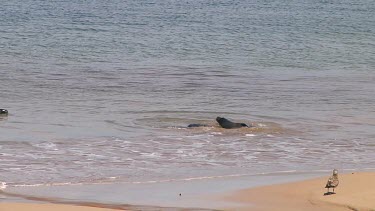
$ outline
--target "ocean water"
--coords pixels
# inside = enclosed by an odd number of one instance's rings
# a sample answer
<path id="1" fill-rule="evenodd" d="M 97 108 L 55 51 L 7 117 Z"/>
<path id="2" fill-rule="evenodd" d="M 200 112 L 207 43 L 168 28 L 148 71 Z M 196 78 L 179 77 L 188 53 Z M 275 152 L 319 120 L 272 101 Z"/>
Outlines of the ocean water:
<path id="1" fill-rule="evenodd" d="M 119 183 L 126 182 L 134 184 L 155 181 L 169 181 L 282 172 L 300 172 L 329 171 L 334 168 L 366 170 L 375 168 L 375 3 L 370 0 L 349 1 L 345 0 L 298 1 L 290 0 L 259 1 L 245 0 L 196 1 L 176 0 L 132 0 L 128 1 L 112 0 L 95 1 L 73 0 L 50 1 L 34 0 L 15 0 L 0 3 L 0 107 L 10 110 L 8 117 L 0 117 L 0 180 L 10 187 L 44 185 Z M 215 120 L 218 115 L 234 121 L 252 124 L 253 128 L 227 130 L 218 127 Z M 211 127 L 187 129 L 189 123 L 205 123 Z"/>

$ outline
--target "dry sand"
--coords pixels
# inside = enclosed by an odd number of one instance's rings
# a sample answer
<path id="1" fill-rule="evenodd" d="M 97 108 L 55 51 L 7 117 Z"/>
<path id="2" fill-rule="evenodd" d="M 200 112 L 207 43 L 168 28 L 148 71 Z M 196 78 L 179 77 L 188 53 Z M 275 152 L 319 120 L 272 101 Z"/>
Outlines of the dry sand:
<path id="1" fill-rule="evenodd" d="M 243 190 L 230 195 L 225 196 L 221 199 L 228 201 L 242 203 L 239 207 L 226 208 L 226 210 L 231 210 L 270 211 L 276 210 L 281 211 L 347 211 L 351 210 L 366 211 L 375 211 L 375 173 L 369 173 L 356 173 L 339 175 L 340 184 L 335 190 L 336 194 L 328 195 L 323 195 L 326 192 L 325 185 L 329 176 L 300 182 L 296 182 L 284 184 L 267 186 Z"/>

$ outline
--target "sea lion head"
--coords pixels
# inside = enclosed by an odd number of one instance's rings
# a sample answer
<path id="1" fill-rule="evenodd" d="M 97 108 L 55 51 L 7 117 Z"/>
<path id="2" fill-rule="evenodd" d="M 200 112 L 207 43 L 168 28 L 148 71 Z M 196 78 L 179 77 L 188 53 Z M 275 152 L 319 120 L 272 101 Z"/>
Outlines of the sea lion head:
<path id="1" fill-rule="evenodd" d="M 218 122 L 223 121 L 221 120 L 225 118 L 220 117 L 217 117 L 216 120 Z"/>
<path id="2" fill-rule="evenodd" d="M 219 117 L 217 117 L 216 120 L 222 127 L 223 125 L 224 124 L 234 124 L 232 122 L 225 118 Z"/>
<path id="3" fill-rule="evenodd" d="M 248 125 L 244 123 L 241 123 L 239 124 L 243 127 L 250 127 Z"/>

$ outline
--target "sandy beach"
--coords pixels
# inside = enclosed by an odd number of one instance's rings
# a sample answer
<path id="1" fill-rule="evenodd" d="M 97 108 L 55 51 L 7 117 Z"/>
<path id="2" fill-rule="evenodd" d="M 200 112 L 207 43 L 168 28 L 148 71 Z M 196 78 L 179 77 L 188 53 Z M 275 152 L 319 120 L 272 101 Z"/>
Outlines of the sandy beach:
<path id="1" fill-rule="evenodd" d="M 263 211 L 277 210 L 284 211 L 298 211 L 302 210 L 313 211 L 319 211 L 323 210 L 328 211 L 343 211 L 347 210 L 370 211 L 375 210 L 375 173 L 355 173 L 339 175 L 340 184 L 336 190 L 336 194 L 328 195 L 323 195 L 327 191 L 324 187 L 329 176 L 298 182 L 260 187 L 256 188 L 242 190 L 221 198 L 228 201 L 241 203 L 241 205 L 235 208 L 226 208 L 226 210 L 240 210 Z"/>
<path id="2" fill-rule="evenodd" d="M 327 191 L 324 187 L 329 176 L 316 178 L 303 181 L 264 186 L 240 190 L 215 197 L 218 202 L 228 202 L 230 205 L 214 210 L 231 210 L 242 211 L 246 210 L 253 211 L 269 211 L 273 210 L 288 211 L 297 211 L 301 210 L 314 211 L 347 211 L 351 210 L 364 211 L 375 211 L 375 172 L 355 172 L 346 174 L 339 174 L 340 185 L 335 190 L 336 194 L 324 195 Z M 9 203 L 5 202 L 0 204 L 0 211 L 52 210 L 93 211 L 99 211 L 119 209 L 124 209 L 121 207 L 97 208 L 94 203 L 82 203 L 83 206 L 71 205 L 57 203 L 53 203 L 42 204 L 37 202 L 33 203 Z M 163 210 L 160 206 L 158 209 Z M 127 210 L 132 210 L 130 204 L 130 209 Z"/>

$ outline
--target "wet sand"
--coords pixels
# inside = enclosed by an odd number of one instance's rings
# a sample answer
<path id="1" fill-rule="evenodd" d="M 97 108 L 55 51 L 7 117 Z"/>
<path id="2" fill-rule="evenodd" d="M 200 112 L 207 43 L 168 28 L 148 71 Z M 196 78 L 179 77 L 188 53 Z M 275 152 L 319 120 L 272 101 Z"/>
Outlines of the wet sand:
<path id="1" fill-rule="evenodd" d="M 255 187 L 241 190 L 237 187 L 235 190 L 229 191 L 221 190 L 220 193 L 212 193 L 207 195 L 207 190 L 196 188 L 204 197 L 199 197 L 186 204 L 184 202 L 186 196 L 181 197 L 181 201 L 177 201 L 169 198 L 170 202 L 160 199 L 159 204 L 149 201 L 143 197 L 144 203 L 152 206 L 139 206 L 127 204 L 108 204 L 72 201 L 66 200 L 54 200 L 49 199 L 48 202 L 42 198 L 34 197 L 22 197 L 32 203 L 18 203 L 8 202 L 0 203 L 0 211 L 12 211 L 39 210 L 43 211 L 52 210 L 92 211 L 111 210 L 151 210 L 156 207 L 159 210 L 168 209 L 172 205 L 176 205 L 175 210 L 184 209 L 191 210 L 187 207 L 198 207 L 190 209 L 193 210 L 231 210 L 242 211 L 246 210 L 253 211 L 268 211 L 272 210 L 289 211 L 297 211 L 301 210 L 312 211 L 348 211 L 352 210 L 365 211 L 375 211 L 375 172 L 354 172 L 356 173 L 339 174 L 340 185 L 335 190 L 336 194 L 324 195 L 326 192 L 325 185 L 329 175 L 308 180 L 295 182 L 285 181 L 286 183 Z M 271 183 L 276 178 L 281 178 L 269 176 L 261 179 L 267 180 Z M 215 180 L 216 184 L 222 184 L 226 180 Z M 158 189 L 157 186 L 148 186 L 150 192 L 154 188 Z M 18 195 L 7 193 L 4 195 L 16 197 Z M 168 186 L 164 186 L 164 192 L 169 192 Z M 299 178 L 303 177 L 308 178 L 310 175 L 299 175 Z M 256 177 L 247 177 L 246 180 L 252 179 L 256 180 Z M 206 180 L 206 188 L 210 187 Z M 283 178 L 287 178 L 284 174 Z"/>
<path id="2" fill-rule="evenodd" d="M 130 183 L 96 184 L 52 186 L 14 187 L 8 187 L 3 191 L 2 195 L 8 199 L 16 199 L 20 202 L 45 203 L 91 206 L 109 208 L 135 210 L 149 210 L 155 208 L 184 208 L 205 210 L 219 210 L 233 204 L 222 200 L 218 201 L 212 197 L 226 193 L 230 193 L 245 188 L 255 187 L 269 185 L 269 180 L 274 184 L 280 184 L 289 182 L 300 181 L 307 179 L 316 178 L 322 176 L 322 172 L 301 172 L 297 173 L 293 172 L 280 172 L 278 173 L 246 175 L 240 176 L 236 175 L 218 176 L 199 178 L 190 178 L 182 180 L 174 180 L 162 182 Z"/>
<path id="3" fill-rule="evenodd" d="M 335 190 L 336 194 L 324 195 L 327 191 L 324 187 L 329 176 L 299 182 L 295 182 L 283 184 L 266 186 L 242 190 L 222 197 L 221 200 L 239 203 L 237 207 L 226 207 L 225 210 L 236 210 L 267 211 L 273 210 L 286 211 L 297 211 L 301 210 L 310 211 L 339 211 L 358 210 L 371 211 L 375 210 L 375 173 L 370 173 L 366 172 L 360 173 L 356 172 L 342 175 L 339 175 L 340 184 Z"/>
<path id="4" fill-rule="evenodd" d="M 73 211 L 113 211 L 113 209 L 101 208 L 82 206 L 65 205 L 57 204 L 39 204 L 19 203 L 0 203 L 0 210 L 3 211 L 52 211 L 50 210 L 57 211 L 68 211 L 66 210 Z"/>

